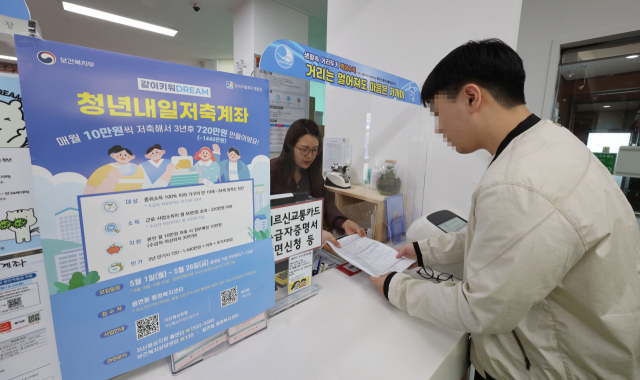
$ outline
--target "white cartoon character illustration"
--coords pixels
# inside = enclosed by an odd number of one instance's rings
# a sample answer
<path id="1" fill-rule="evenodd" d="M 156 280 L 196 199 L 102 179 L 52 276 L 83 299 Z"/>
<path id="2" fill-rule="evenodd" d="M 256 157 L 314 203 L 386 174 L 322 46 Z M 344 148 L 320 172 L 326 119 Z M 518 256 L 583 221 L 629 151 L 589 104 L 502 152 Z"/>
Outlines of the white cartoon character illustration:
<path id="1" fill-rule="evenodd" d="M 114 202 L 105 202 L 104 205 L 104 209 L 109 212 L 113 212 L 117 211 L 118 207 L 116 203 Z"/>
<path id="2" fill-rule="evenodd" d="M 11 211 L 7 211 L 7 219 L 0 221 L 0 230 L 4 230 L 8 229 L 15 232 L 16 238 L 16 243 L 20 244 L 24 242 L 31 242 L 31 233 L 39 231 L 39 228 L 31 229 L 29 228 L 37 223 L 37 219 L 34 215 L 34 208 L 26 209 Z"/>
<path id="3" fill-rule="evenodd" d="M 28 147 L 26 131 L 21 101 L 14 100 L 9 103 L 7 103 L 0 101 L 0 147 L 10 147 L 15 148 L 24 147 Z"/>

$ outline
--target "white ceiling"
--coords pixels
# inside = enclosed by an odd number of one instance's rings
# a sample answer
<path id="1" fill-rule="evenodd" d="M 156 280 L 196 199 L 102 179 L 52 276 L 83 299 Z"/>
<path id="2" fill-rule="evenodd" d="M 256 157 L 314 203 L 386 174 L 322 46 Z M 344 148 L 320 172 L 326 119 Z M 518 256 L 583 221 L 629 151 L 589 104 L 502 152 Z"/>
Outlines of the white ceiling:
<path id="1" fill-rule="evenodd" d="M 199 67 L 199 62 L 206 59 L 233 59 L 233 10 L 239 6 L 244 0 L 197 0 L 202 9 L 197 14 L 193 9 L 189 0 L 69 0 L 69 2 L 103 11 L 178 30 L 178 34 L 174 37 L 167 36 L 110 22 L 65 11 L 62 7 L 62 0 L 25 0 L 31 12 L 31 19 L 39 21 L 43 39 L 115 52 L 190 65 Z M 277 0 L 276 2 L 301 11 L 316 20 L 326 19 L 327 11 L 327 0 Z M 14 55 L 10 46 L 0 44 L 0 54 Z"/>

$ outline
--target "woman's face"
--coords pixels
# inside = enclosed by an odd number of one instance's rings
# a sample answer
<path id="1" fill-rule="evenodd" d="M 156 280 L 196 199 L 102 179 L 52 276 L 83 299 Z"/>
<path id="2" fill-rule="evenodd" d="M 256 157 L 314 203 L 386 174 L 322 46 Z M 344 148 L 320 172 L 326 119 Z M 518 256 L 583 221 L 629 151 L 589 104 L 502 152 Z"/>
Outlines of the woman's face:
<path id="1" fill-rule="evenodd" d="M 308 169 L 311 164 L 312 164 L 316 157 L 311 151 L 319 149 L 319 141 L 317 137 L 310 134 L 306 134 L 299 139 L 294 148 L 294 154 L 295 162 L 297 166 L 303 169 Z M 305 155 L 301 152 L 305 150 L 309 151 Z"/>
<path id="2" fill-rule="evenodd" d="M 204 161 L 208 161 L 211 157 L 211 156 L 208 151 L 204 150 L 200 153 L 201 160 L 202 159 Z"/>

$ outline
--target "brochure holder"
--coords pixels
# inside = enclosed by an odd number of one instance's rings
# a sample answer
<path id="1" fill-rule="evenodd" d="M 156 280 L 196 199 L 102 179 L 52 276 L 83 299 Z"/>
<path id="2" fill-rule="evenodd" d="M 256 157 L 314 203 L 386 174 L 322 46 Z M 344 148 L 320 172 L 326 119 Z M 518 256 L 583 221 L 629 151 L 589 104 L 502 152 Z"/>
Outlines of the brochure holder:
<path id="1" fill-rule="evenodd" d="M 270 318 L 283 312 L 317 295 L 322 287 L 318 284 L 312 284 L 306 288 L 282 298 L 276 301 L 275 305 L 268 312 Z"/>
<path id="2" fill-rule="evenodd" d="M 229 348 L 227 331 L 223 331 L 223 332 L 205 340 L 187 349 L 167 357 L 172 374 L 175 375 L 187 369 L 200 362 L 217 355 L 225 351 Z"/>
<path id="3" fill-rule="evenodd" d="M 385 200 L 386 210 L 386 217 L 388 236 L 393 244 L 398 244 L 402 242 L 405 237 L 406 230 L 405 229 L 404 200 L 402 193 L 396 195 L 387 197 Z"/>
<path id="4" fill-rule="evenodd" d="M 218 355 L 234 347 L 239 343 L 266 330 L 268 326 L 268 312 L 263 312 L 256 316 L 231 328 L 177 353 L 167 357 L 168 362 L 171 372 L 175 376 L 203 361 Z"/>

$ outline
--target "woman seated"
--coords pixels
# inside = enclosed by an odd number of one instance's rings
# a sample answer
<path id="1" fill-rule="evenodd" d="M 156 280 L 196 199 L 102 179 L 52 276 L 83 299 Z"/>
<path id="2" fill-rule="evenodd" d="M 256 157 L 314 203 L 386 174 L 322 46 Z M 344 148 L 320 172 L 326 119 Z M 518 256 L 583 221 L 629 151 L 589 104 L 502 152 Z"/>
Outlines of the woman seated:
<path id="1" fill-rule="evenodd" d="M 325 188 L 322 173 L 322 159 L 321 140 L 318 126 L 313 120 L 301 119 L 294 122 L 288 129 L 280 156 L 271 160 L 271 194 L 277 194 L 303 192 L 308 192 L 311 197 L 324 199 L 323 216 L 328 225 L 340 233 L 352 234 L 357 233 L 361 236 L 366 236 L 366 232 L 354 222 L 348 219 L 335 205 L 335 195 Z M 323 230 L 322 242 L 330 240 L 339 247 L 338 243 L 329 232 Z"/>

